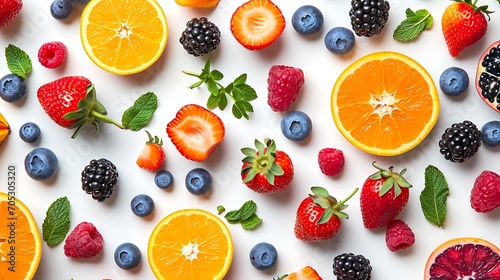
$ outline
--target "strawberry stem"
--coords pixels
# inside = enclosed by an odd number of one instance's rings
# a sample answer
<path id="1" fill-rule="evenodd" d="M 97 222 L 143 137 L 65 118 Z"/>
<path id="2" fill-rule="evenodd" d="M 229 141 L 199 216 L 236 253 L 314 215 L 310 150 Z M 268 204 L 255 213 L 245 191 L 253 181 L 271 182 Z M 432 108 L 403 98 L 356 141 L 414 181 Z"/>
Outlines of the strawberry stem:
<path id="1" fill-rule="evenodd" d="M 359 189 L 360 188 L 355 188 L 347 197 L 337 203 L 333 206 L 334 209 L 338 209 L 340 207 L 351 198 L 353 197 L 351 196 L 354 196 Z"/>
<path id="2" fill-rule="evenodd" d="M 120 128 L 121 129 L 127 129 L 123 125 L 112 119 L 95 111 L 91 111 L 91 113 L 94 117 L 96 119 L 103 122 L 110 124 L 112 124 Z"/>

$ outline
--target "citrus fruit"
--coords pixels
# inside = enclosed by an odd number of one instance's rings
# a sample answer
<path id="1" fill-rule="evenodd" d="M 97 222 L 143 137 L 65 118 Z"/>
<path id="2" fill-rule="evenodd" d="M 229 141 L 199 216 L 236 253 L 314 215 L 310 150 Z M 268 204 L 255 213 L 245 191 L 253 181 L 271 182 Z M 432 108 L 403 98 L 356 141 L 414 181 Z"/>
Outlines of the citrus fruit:
<path id="1" fill-rule="evenodd" d="M 80 34 L 83 47 L 88 56 L 97 66 L 111 73 L 122 75 L 127 75 L 137 73 L 146 69 L 159 59 L 165 48 L 168 35 L 167 21 L 161 6 L 154 0 L 92 0 L 85 7 L 82 13 L 80 23 Z"/>
<path id="2" fill-rule="evenodd" d="M 219 2 L 221 0 L 175 0 L 176 3 L 180 6 L 188 7 L 203 8 L 208 8 L 216 6 Z"/>
<path id="3" fill-rule="evenodd" d="M 233 256 L 233 244 L 231 235 L 227 227 L 220 218 L 204 210 L 198 209 L 184 209 L 169 214 L 156 225 L 150 237 L 148 247 L 148 260 L 151 268 L 157 279 L 166 279 L 170 280 L 189 279 L 223 279 L 231 264 Z"/>
<path id="4" fill-rule="evenodd" d="M 0 219 L 1 223 L 0 230 L 0 279 L 10 280 L 27 279 L 32 279 L 36 273 L 40 260 L 42 252 L 42 246 L 41 237 L 35 220 L 27 206 L 18 199 L 5 193 L 0 193 Z"/>
<path id="5" fill-rule="evenodd" d="M 448 240 L 441 244 L 432 252 L 427 261 L 424 273 L 424 280 L 438 279 L 443 280 L 470 279 L 500 279 L 500 249 L 493 244 L 481 238 L 467 237 L 461 237 Z"/>
<path id="6" fill-rule="evenodd" d="M 350 65 L 340 74 L 333 87 L 331 98 L 331 106 L 334 122 L 341 133 L 351 144 L 364 151 L 375 155 L 386 156 L 392 156 L 404 153 L 418 145 L 428 134 L 434 126 L 438 118 L 440 105 L 437 90 L 432 78 L 422 66 L 410 57 L 396 52 L 376 52 L 362 57 Z"/>
<path id="7" fill-rule="evenodd" d="M 3 142 L 11 132 L 9 123 L 7 121 L 4 116 L 0 113 L 0 146 L 1 146 Z"/>

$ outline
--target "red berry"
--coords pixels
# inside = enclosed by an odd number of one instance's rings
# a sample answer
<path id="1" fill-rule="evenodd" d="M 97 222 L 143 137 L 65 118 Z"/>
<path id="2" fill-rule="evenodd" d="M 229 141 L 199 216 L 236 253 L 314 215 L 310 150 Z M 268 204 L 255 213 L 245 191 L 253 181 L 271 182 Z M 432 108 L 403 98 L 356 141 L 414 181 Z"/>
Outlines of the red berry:
<path id="1" fill-rule="evenodd" d="M 411 229 L 405 222 L 401 220 L 396 219 L 391 221 L 388 225 L 386 229 L 386 234 L 385 241 L 386 239 L 386 244 L 390 251 L 394 252 L 403 249 L 405 249 L 413 245 L 415 241 L 415 236 Z"/>
<path id="2" fill-rule="evenodd" d="M 334 148 L 324 148 L 319 151 L 318 156 L 318 162 L 320 169 L 322 173 L 328 176 L 334 176 L 338 174 L 343 168 L 345 162 L 344 155 L 342 151 Z"/>
<path id="3" fill-rule="evenodd" d="M 304 82 L 304 75 L 302 69 L 281 65 L 275 65 L 270 68 L 267 81 L 268 83 L 268 103 L 273 111 L 278 112 L 287 111 L 291 105 L 297 98 L 300 92 L 300 90 Z"/>
<path id="4" fill-rule="evenodd" d="M 41 64 L 45 67 L 50 69 L 55 68 L 59 66 L 66 60 L 67 54 L 67 49 L 65 45 L 61 42 L 50 42 L 43 44 L 40 48 L 38 52 L 38 59 Z"/>
<path id="5" fill-rule="evenodd" d="M 94 256 L 101 252 L 103 245 L 103 240 L 102 235 L 98 232 L 96 228 L 92 223 L 86 222 L 80 222 L 67 237 L 65 241 L 64 250 L 65 255 L 69 257 L 76 258 L 89 258 Z"/>
<path id="6" fill-rule="evenodd" d="M 17 17 L 23 6 L 23 1 L 21 0 L 1 0 L 0 3 L 0 29 L 1 29 L 7 26 Z"/>
<path id="7" fill-rule="evenodd" d="M 475 180 L 471 193 L 470 199 L 471 207 L 476 211 L 480 213 L 484 213 L 489 212 L 495 209 L 500 206 L 500 175 L 494 172 L 485 170 Z"/>

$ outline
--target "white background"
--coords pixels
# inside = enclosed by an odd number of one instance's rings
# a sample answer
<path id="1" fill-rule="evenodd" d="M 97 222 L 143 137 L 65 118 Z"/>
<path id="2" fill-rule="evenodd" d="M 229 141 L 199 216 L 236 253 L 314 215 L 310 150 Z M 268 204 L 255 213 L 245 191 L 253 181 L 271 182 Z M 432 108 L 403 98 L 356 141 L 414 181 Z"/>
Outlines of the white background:
<path id="1" fill-rule="evenodd" d="M 439 153 L 438 142 L 445 128 L 456 122 L 471 120 L 480 127 L 489 120 L 499 120 L 499 115 L 488 107 L 478 96 L 473 84 L 478 59 L 485 48 L 498 39 L 500 32 L 500 5 L 494 0 L 478 0 L 499 12 L 492 13 L 488 32 L 484 38 L 457 58 L 449 56 L 441 31 L 441 15 L 450 1 L 392 1 L 389 20 L 382 34 L 371 38 L 356 38 L 356 46 L 350 54 L 342 57 L 328 52 L 322 41 L 328 30 L 337 26 L 350 27 L 348 12 L 351 1 L 320 0 L 310 3 L 322 10 L 326 21 L 320 33 L 311 37 L 302 37 L 292 29 L 291 18 L 294 11 L 307 1 L 276 0 L 287 21 L 286 29 L 277 42 L 267 49 L 251 52 L 239 45 L 230 33 L 229 24 L 232 13 L 244 0 L 222 0 L 215 9 L 194 9 L 177 6 L 173 0 L 160 0 L 169 23 L 169 38 L 164 54 L 152 67 L 142 73 L 130 76 L 118 76 L 105 72 L 93 64 L 84 52 L 79 39 L 79 9 L 65 22 L 54 20 L 50 14 L 50 0 L 26 1 L 19 16 L 12 25 L 0 31 L 0 46 L 2 51 L 10 42 L 25 50 L 33 60 L 33 71 L 28 77 L 28 95 L 23 102 L 16 104 L 0 102 L 0 111 L 12 125 L 12 134 L 0 149 L 0 185 L 6 188 L 7 165 L 14 164 L 18 167 L 18 197 L 31 209 L 40 228 L 49 205 L 60 196 L 67 196 L 71 204 L 71 229 L 82 221 L 92 222 L 103 235 L 105 248 L 99 256 L 88 260 L 74 260 L 63 255 L 63 243 L 49 249 L 44 242 L 42 259 L 35 279 L 71 279 L 80 280 L 109 278 L 118 280 L 137 279 L 154 279 L 147 260 L 147 244 L 151 231 L 161 218 L 178 209 L 197 207 L 216 213 L 217 205 L 224 205 L 228 210 L 237 209 L 247 200 L 254 200 L 258 206 L 257 214 L 264 220 L 261 226 L 252 231 L 245 231 L 238 225 L 228 225 L 234 240 L 234 261 L 225 279 L 267 279 L 297 270 L 306 265 L 312 265 L 324 279 L 333 279 L 332 262 L 334 256 L 344 252 L 362 254 L 371 260 L 373 268 L 372 279 L 421 279 L 427 257 L 436 246 L 451 237 L 476 236 L 500 245 L 497 231 L 500 221 L 500 211 L 480 215 L 471 209 L 469 202 L 470 191 L 475 178 L 485 169 L 500 172 L 498 157 L 500 150 L 483 145 L 474 157 L 462 164 L 446 161 Z M 412 151 L 397 157 L 379 157 L 367 154 L 355 148 L 344 139 L 334 125 L 329 104 L 331 90 L 338 74 L 357 58 L 369 53 L 384 50 L 399 51 L 415 59 L 427 69 L 437 83 L 441 72 L 451 66 L 463 67 L 469 74 L 471 86 L 463 96 L 452 98 L 440 93 L 441 110 L 438 122 L 427 138 Z M 394 164 L 395 170 L 408 169 L 406 177 L 413 186 L 407 207 L 399 217 L 408 223 L 416 235 L 416 243 L 409 249 L 394 253 L 385 248 L 384 230 L 369 231 L 363 227 L 359 205 L 359 193 L 352 198 L 346 211 L 350 216 L 337 236 L 326 242 L 311 244 L 296 240 L 293 231 L 296 207 L 315 184 L 324 186 L 335 196 L 343 198 L 375 171 L 371 164 L 374 160 L 383 168 Z M 135 163 L 146 139 L 146 133 L 120 130 L 114 126 L 103 124 L 99 135 L 84 130 L 76 140 L 70 138 L 72 132 L 56 125 L 44 113 L 36 98 L 36 90 L 43 84 L 66 75 L 83 75 L 94 81 L 99 100 L 105 105 L 111 117 L 120 121 L 121 114 L 140 95 L 149 91 L 156 92 L 160 106 L 146 130 L 163 138 L 167 157 L 164 167 L 175 175 L 175 183 L 172 189 L 165 191 L 156 187 L 153 180 L 155 173 L 138 168 Z M 224 121 L 226 128 L 225 140 L 207 161 L 200 163 L 187 160 L 179 154 L 166 135 L 165 128 L 180 107 L 189 103 L 205 104 L 209 94 L 205 88 L 191 90 L 187 87 L 197 80 L 184 74 L 181 70 L 200 71 L 208 57 L 212 60 L 212 66 L 226 74 L 223 83 L 227 84 L 242 73 L 248 73 L 248 83 L 257 90 L 259 98 L 252 102 L 255 108 L 250 120 L 236 120 L 228 109 L 224 111 L 214 110 Z M 240 148 L 253 145 L 253 139 L 274 138 L 279 149 L 287 152 L 295 163 L 295 178 L 289 189 L 279 194 L 267 195 L 254 193 L 242 184 L 239 174 L 242 157 Z M 300 143 L 288 141 L 280 132 L 279 123 L 284 113 L 272 112 L 267 103 L 266 79 L 269 68 L 276 63 L 302 68 L 305 74 L 305 82 L 301 96 L 291 109 L 304 111 L 312 118 L 313 132 L 306 141 Z M 425 220 L 418 199 L 424 185 L 424 170 L 430 163 L 443 171 L 450 188 L 447 220 L 444 228 L 438 228 Z M 104 157 L 115 163 L 120 175 L 118 188 L 113 197 L 103 203 L 96 202 L 80 189 L 80 173 L 89 160 Z M 206 16 L 221 29 L 222 43 L 215 52 L 205 57 L 194 57 L 187 54 L 178 41 L 187 21 L 193 17 Z M 58 156 L 60 167 L 55 178 L 44 182 L 34 181 L 26 175 L 23 165 L 25 155 L 35 147 L 48 147 Z M 434 16 L 434 26 L 410 43 L 396 42 L 391 33 L 405 17 L 405 10 L 408 6 L 414 10 L 425 8 Z M 62 68 L 47 70 L 37 62 L 37 49 L 47 41 L 61 41 L 68 46 L 68 58 Z M 345 169 L 335 178 L 324 176 L 317 166 L 317 152 L 326 146 L 342 149 L 346 157 Z M 209 195 L 198 197 L 191 194 L 184 188 L 184 176 L 194 167 L 205 167 L 214 176 L 213 190 Z M 259 271 L 251 266 L 248 255 L 253 245 L 263 241 L 274 244 L 279 254 L 277 265 L 268 271 Z M 122 270 L 113 261 L 113 251 L 122 242 L 134 242 L 143 252 L 143 264 L 131 271 Z M 154 214 L 147 218 L 136 217 L 130 210 L 129 201 L 140 192 L 153 196 L 156 206 Z M 42 140 L 35 144 L 24 143 L 18 136 L 19 126 L 28 121 L 35 121 L 42 128 Z M 4 57 L 0 56 L 1 75 L 9 73 Z"/>

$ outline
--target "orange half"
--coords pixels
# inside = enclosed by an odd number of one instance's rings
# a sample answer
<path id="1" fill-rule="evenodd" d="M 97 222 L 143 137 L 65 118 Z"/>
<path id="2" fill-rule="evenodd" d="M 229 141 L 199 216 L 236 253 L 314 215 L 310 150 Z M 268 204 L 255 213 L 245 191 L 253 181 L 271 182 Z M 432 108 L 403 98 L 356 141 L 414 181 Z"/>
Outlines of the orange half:
<path id="1" fill-rule="evenodd" d="M 386 156 L 393 156 L 403 154 L 416 146 L 427 136 L 434 126 L 438 118 L 440 107 L 438 93 L 432 78 L 422 66 L 410 57 L 396 52 L 376 52 L 360 58 L 345 69 L 338 78 L 333 88 L 331 98 L 331 108 L 334 121 L 339 131 L 351 144 L 364 151 L 375 155 Z"/>
<path id="2" fill-rule="evenodd" d="M 82 13 L 80 23 L 80 32 L 83 48 L 91 60 L 99 67 L 111 73 L 122 75 L 127 75 L 137 73 L 146 69 L 159 59 L 165 48 L 168 34 L 166 17 L 160 5 L 154 0 L 92 0 L 85 7 Z"/>
<path id="3" fill-rule="evenodd" d="M 0 220 L 1 224 L 0 229 L 0 279 L 9 280 L 33 279 L 41 259 L 42 249 L 42 243 L 40 234 L 35 220 L 31 212 L 20 200 L 4 193 L 0 193 Z"/>
<path id="4" fill-rule="evenodd" d="M 201 279 L 220 280 L 224 278 L 231 264 L 233 256 L 233 243 L 231 235 L 227 227 L 220 218 L 209 212 L 199 209 L 185 209 L 171 213 L 160 221 L 151 234 L 148 246 L 148 260 L 151 268 L 157 279 L 174 280 L 197 280 Z"/>

